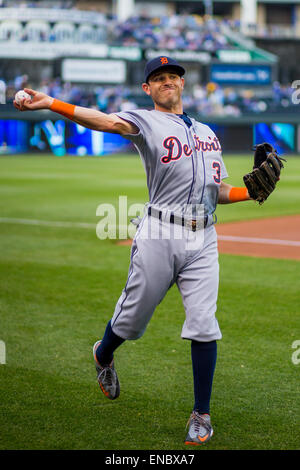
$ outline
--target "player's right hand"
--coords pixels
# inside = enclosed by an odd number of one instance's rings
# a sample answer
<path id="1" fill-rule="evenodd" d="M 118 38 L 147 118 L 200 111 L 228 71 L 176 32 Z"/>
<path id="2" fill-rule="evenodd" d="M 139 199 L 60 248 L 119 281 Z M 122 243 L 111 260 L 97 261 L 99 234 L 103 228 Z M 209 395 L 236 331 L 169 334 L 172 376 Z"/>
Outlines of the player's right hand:
<path id="1" fill-rule="evenodd" d="M 28 99 L 25 98 L 21 100 L 20 104 L 18 104 L 14 99 L 13 104 L 16 109 L 20 111 L 31 111 L 45 109 L 50 109 L 50 107 L 53 101 L 53 98 L 41 92 L 36 91 L 28 88 L 24 88 L 24 91 L 31 95 L 31 99 L 27 98 Z"/>

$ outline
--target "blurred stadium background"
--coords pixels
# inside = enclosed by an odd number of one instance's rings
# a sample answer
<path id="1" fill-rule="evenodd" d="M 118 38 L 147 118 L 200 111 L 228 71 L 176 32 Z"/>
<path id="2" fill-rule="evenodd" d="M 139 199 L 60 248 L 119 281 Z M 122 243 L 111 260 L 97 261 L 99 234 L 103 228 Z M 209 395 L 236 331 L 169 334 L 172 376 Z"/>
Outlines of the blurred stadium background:
<path id="1" fill-rule="evenodd" d="M 181 61 L 187 69 L 184 103 L 185 111 L 211 126 L 220 139 L 224 152 L 247 152 L 255 143 L 267 140 L 275 145 L 280 153 L 298 153 L 300 148 L 300 128 L 298 124 L 297 106 L 291 96 L 298 91 L 291 86 L 300 76 L 300 0 L 279 1 L 273 0 L 199 1 L 81 0 L 52 1 L 34 0 L 0 0 L 0 109 L 0 154 L 35 152 L 51 152 L 56 155 L 101 155 L 122 150 L 131 151 L 129 142 L 119 137 L 92 132 L 49 112 L 19 114 L 11 104 L 16 91 L 26 86 L 43 91 L 57 98 L 79 105 L 91 107 L 107 112 L 138 107 L 152 107 L 151 101 L 141 90 L 145 62 L 158 54 L 170 55 Z"/>

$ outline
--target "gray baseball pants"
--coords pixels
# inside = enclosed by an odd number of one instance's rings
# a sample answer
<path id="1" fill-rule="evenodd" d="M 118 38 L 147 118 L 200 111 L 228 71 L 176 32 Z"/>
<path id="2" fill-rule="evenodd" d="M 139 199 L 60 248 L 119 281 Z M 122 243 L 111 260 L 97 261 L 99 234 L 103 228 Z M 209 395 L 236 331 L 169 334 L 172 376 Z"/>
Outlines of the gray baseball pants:
<path id="1" fill-rule="evenodd" d="M 127 282 L 117 303 L 111 322 L 112 329 L 114 333 L 124 339 L 129 340 L 137 339 L 142 336 L 156 308 L 164 298 L 169 288 L 176 283 L 181 294 L 185 313 L 185 319 L 181 334 L 181 338 L 202 342 L 206 342 L 221 339 L 222 335 L 215 315 L 217 302 L 219 281 L 219 268 L 216 230 L 213 225 L 194 232 L 187 228 L 170 224 L 168 220 L 160 220 L 145 214 L 138 228 L 132 244 L 130 263 Z"/>

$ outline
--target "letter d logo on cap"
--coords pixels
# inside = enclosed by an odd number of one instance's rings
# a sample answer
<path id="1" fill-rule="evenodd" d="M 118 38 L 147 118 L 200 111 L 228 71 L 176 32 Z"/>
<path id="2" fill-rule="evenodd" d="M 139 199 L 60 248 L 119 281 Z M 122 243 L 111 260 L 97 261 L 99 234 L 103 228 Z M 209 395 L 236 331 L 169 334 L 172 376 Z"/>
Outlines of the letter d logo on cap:
<path id="1" fill-rule="evenodd" d="M 168 58 L 166 57 L 161 57 L 161 59 L 160 59 L 162 64 L 165 65 L 163 64 L 168 64 Z"/>

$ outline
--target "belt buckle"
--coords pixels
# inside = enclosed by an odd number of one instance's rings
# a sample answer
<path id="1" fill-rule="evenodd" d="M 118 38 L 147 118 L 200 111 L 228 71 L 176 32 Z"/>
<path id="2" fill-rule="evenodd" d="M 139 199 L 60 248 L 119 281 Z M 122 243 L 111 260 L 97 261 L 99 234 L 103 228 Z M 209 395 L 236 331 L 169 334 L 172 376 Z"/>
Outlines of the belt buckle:
<path id="1" fill-rule="evenodd" d="M 186 227 L 190 229 L 194 232 L 196 231 L 197 227 L 197 220 L 193 219 L 190 219 L 186 221 Z"/>

